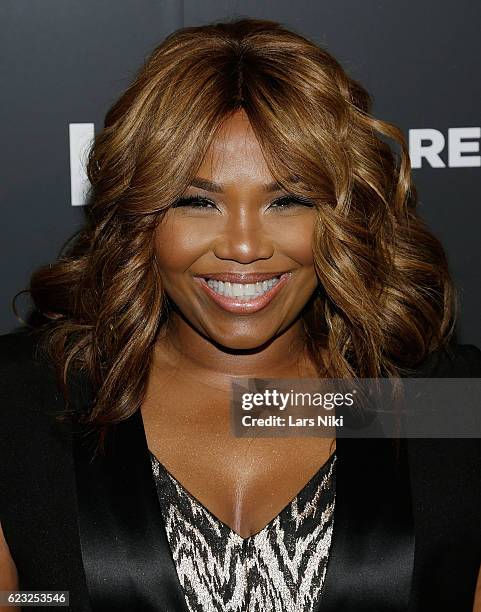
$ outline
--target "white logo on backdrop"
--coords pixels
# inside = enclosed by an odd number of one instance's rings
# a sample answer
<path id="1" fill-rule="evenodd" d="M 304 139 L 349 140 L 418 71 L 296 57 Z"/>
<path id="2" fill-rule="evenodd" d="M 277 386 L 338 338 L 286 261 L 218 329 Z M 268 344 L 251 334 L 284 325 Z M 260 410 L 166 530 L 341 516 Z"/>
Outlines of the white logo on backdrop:
<path id="1" fill-rule="evenodd" d="M 441 157 L 440 154 L 446 151 L 448 161 L 447 166 L 452 168 L 467 167 L 481 167 L 480 145 L 481 127 L 463 127 L 461 128 L 449 128 L 447 142 L 445 137 L 441 131 L 429 128 L 409 130 L 409 152 L 412 168 L 417 169 L 429 166 L 433 168 L 445 168 L 446 164 Z M 85 170 L 88 152 L 93 142 L 94 136 L 94 123 L 71 123 L 69 127 L 70 152 L 71 192 L 71 206 L 78 206 L 85 205 L 90 184 Z"/>
<path id="2" fill-rule="evenodd" d="M 447 142 L 442 132 L 435 129 L 409 129 L 409 151 L 412 169 L 414 169 L 429 165 L 433 168 L 445 168 L 446 164 L 439 154 L 446 150 L 448 162 L 447 166 L 452 168 L 463 167 L 481 167 L 480 147 L 481 127 L 464 127 L 462 128 L 449 128 Z"/>
<path id="3" fill-rule="evenodd" d="M 86 172 L 87 155 L 93 143 L 94 135 L 94 123 L 70 123 L 69 128 L 70 166 L 71 184 L 71 206 L 81 206 L 86 204 L 88 191 L 90 184 Z"/>

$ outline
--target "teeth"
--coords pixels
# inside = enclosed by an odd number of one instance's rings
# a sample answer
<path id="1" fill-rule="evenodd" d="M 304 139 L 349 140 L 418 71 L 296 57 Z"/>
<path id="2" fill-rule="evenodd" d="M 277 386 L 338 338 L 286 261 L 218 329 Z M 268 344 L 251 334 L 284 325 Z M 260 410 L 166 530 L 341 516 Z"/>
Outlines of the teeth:
<path id="1" fill-rule="evenodd" d="M 233 283 L 207 279 L 207 285 L 220 295 L 239 298 L 243 301 L 247 301 L 259 297 L 271 289 L 278 281 L 280 277 L 274 277 L 274 278 L 260 282 L 254 283 Z"/>

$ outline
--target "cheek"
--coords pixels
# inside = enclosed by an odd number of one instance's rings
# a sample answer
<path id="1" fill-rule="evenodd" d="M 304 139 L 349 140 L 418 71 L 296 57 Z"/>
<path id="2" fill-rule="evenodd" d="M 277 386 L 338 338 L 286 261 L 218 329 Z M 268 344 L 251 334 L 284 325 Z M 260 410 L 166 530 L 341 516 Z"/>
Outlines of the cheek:
<path id="1" fill-rule="evenodd" d="M 157 261 L 161 270 L 168 274 L 169 273 L 182 272 L 188 269 L 197 258 L 201 255 L 204 250 L 208 240 L 202 240 L 192 223 L 177 219 L 165 219 L 163 223 L 156 229 L 154 240 L 154 247 Z"/>
<path id="2" fill-rule="evenodd" d="M 313 217 L 309 215 L 302 215 L 302 216 L 290 218 L 288 223 L 284 222 L 276 234 L 277 239 L 276 241 L 280 250 L 302 266 L 312 266 L 314 261 L 313 256 L 312 243 L 315 221 Z"/>

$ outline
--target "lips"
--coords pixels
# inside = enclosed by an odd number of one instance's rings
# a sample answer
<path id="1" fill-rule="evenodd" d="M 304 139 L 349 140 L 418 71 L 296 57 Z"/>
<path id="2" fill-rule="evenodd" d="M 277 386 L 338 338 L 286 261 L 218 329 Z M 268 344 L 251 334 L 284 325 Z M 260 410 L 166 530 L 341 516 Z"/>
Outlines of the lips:
<path id="1" fill-rule="evenodd" d="M 291 272 L 279 273 L 278 281 L 261 295 L 257 296 L 232 296 L 222 295 L 209 286 L 208 281 L 215 280 L 225 283 L 232 283 L 245 284 L 254 286 L 254 283 L 245 282 L 255 279 L 255 275 L 241 275 L 221 274 L 210 275 L 208 278 L 204 276 L 196 276 L 195 280 L 200 286 L 207 296 L 218 306 L 224 310 L 236 314 L 251 314 L 264 308 L 272 302 L 292 276 Z M 276 277 L 271 274 L 259 274 L 257 277 L 261 276 L 262 280 L 268 280 Z M 244 281 L 234 280 L 236 281 L 224 280 L 218 277 L 239 279 L 239 276 L 243 277 Z"/>

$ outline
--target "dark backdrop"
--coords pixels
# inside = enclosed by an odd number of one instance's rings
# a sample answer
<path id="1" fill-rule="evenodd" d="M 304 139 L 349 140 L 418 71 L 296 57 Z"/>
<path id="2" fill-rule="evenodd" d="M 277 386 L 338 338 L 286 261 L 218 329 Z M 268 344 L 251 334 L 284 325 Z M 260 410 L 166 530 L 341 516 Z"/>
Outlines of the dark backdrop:
<path id="1" fill-rule="evenodd" d="M 363 1 L 254 0 L 241 2 L 213 0 L 101 0 L 2 0 L 0 6 L 1 29 L 0 48 L 2 122 L 1 173 L 0 188 L 3 233 L 1 242 L 0 333 L 8 332 L 18 324 L 9 305 L 14 294 L 27 286 L 29 275 L 37 266 L 51 261 L 82 220 L 82 155 L 92 132 L 101 128 L 108 107 L 126 87 L 145 56 L 171 31 L 183 25 L 197 25 L 220 19 L 243 16 L 267 18 L 280 21 L 326 47 L 339 59 L 350 75 L 362 81 L 374 98 L 374 114 L 399 125 L 409 139 L 414 178 L 420 195 L 420 212 L 446 247 L 461 300 L 461 316 L 458 332 L 460 341 L 481 345 L 481 273 L 479 269 L 481 218 L 480 112 L 481 86 L 478 68 L 481 46 L 479 34 L 479 5 L 477 0 Z"/>

